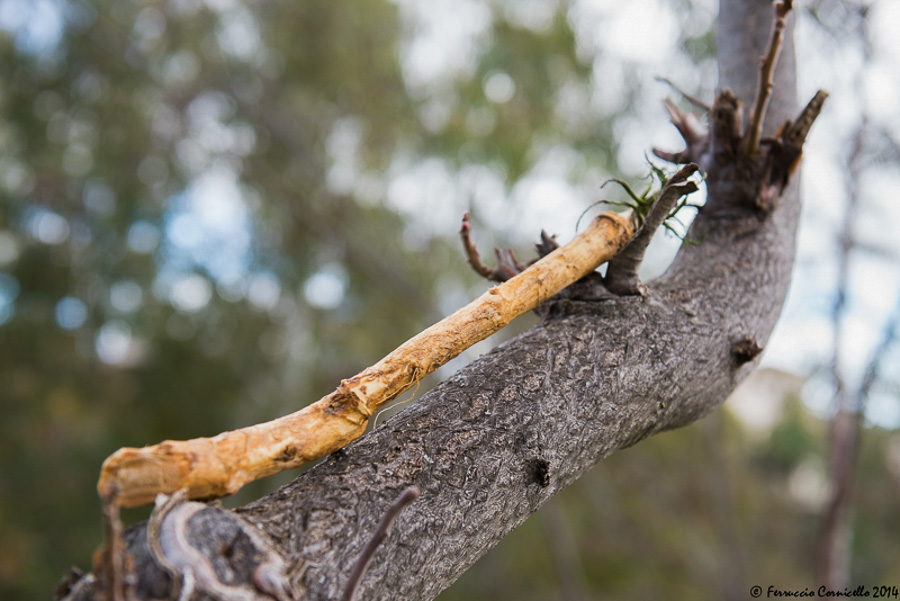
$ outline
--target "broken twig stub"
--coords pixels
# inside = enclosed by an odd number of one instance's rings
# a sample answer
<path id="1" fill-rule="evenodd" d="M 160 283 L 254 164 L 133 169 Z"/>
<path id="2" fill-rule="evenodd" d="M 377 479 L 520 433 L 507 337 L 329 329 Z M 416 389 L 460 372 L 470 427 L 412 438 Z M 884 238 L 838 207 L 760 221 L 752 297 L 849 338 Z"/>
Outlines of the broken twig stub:
<path id="1" fill-rule="evenodd" d="M 633 236 L 633 226 L 628 218 L 614 213 L 604 213 L 570 243 L 559 248 L 514 277 L 493 288 L 453 314 L 415 336 L 374 365 L 341 382 L 335 391 L 298 412 L 267 422 L 205 438 L 182 441 L 167 441 L 145 448 L 121 448 L 103 462 L 97 492 L 105 501 L 127 507 L 151 503 L 157 494 L 186 489 L 191 499 L 208 499 L 231 495 L 249 482 L 305 464 L 344 447 L 363 433 L 370 416 L 424 377 L 477 342 L 500 330 L 516 317 L 530 311 L 616 255 Z"/>

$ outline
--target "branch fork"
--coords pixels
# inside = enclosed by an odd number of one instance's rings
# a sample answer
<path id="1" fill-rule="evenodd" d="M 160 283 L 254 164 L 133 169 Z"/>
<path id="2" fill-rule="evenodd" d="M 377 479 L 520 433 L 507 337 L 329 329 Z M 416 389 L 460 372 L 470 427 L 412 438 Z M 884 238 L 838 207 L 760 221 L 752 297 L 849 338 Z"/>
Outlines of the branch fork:
<path id="1" fill-rule="evenodd" d="M 711 196 L 721 199 L 730 199 L 727 206 L 706 207 L 707 214 L 713 211 L 726 215 L 751 211 L 764 218 L 774 209 L 799 163 L 803 144 L 827 97 L 827 93 L 821 90 L 816 93 L 794 122 L 786 121 L 772 138 L 762 138 L 762 130 L 773 87 L 773 74 L 783 43 L 786 19 L 792 8 L 792 0 L 780 0 L 774 3 L 774 23 L 766 54 L 762 59 L 757 89 L 748 124 L 744 127 L 742 102 L 729 89 L 721 90 L 709 112 L 710 128 L 704 129 L 693 114 L 684 112 L 668 98 L 663 104 L 686 144 L 686 150 L 676 153 L 654 149 L 654 154 L 664 160 L 678 164 L 695 161 L 709 176 L 707 181 Z"/>

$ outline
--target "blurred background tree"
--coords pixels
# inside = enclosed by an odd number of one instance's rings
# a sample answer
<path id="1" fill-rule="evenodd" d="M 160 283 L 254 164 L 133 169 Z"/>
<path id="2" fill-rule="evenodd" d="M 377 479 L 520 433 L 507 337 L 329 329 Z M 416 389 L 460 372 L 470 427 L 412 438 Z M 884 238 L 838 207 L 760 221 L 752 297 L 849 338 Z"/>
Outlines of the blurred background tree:
<path id="1" fill-rule="evenodd" d="M 97 500 L 93 492 L 100 462 L 116 448 L 213 434 L 287 413 L 311 401 L 486 288 L 465 266 L 454 236 L 463 210 L 472 211 L 479 243 L 527 248 L 542 227 L 567 238 L 608 177 L 646 174 L 645 149 L 679 143 L 658 102 L 669 92 L 652 77 L 663 74 L 699 97 L 713 97 L 715 6 L 708 0 L 642 0 L 623 5 L 582 0 L 307 1 L 294 3 L 181 0 L 158 1 L 0 0 L 0 561 L 0 597 L 41 599 L 73 562 L 85 568 L 100 538 Z M 601 594 L 609 598 L 744 598 L 749 584 L 808 585 L 819 514 L 824 500 L 824 426 L 799 382 L 776 375 L 779 385 L 755 389 L 781 408 L 762 431 L 724 413 L 611 458 L 500 545 L 441 598 L 587 599 Z M 862 446 L 853 574 L 862 584 L 898 583 L 898 552 L 890 537 L 900 476 L 900 440 L 889 431 L 871 431 Z M 845 52 L 834 40 L 814 38 L 844 5 L 823 0 L 803 15 L 810 38 Z M 678 241 L 660 237 L 649 270 L 662 270 Z M 292 474 L 250 486 L 228 504 L 240 503 L 272 489 Z M 772 364 L 806 375 L 814 366 L 780 359 L 776 348 Z M 886 429 L 900 422 L 883 409 L 872 419 Z M 476 347 L 437 376 L 497 343 L 494 339 Z M 879 390 L 896 404 L 895 371 Z M 895 127 L 877 140 L 890 150 L 900 137 Z M 896 169 L 897 156 L 884 149 L 880 166 Z M 807 302 L 802 292 L 787 315 Z"/>

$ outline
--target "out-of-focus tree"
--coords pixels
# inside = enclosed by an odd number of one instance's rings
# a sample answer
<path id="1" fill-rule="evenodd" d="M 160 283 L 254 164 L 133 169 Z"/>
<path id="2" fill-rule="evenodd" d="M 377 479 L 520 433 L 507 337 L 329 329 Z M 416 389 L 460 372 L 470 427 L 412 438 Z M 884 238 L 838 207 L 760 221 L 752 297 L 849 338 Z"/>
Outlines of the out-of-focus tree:
<path id="1" fill-rule="evenodd" d="M 868 413 L 870 426 L 892 421 L 885 414 L 885 402 L 896 405 L 896 396 L 889 393 L 898 375 L 890 366 L 888 356 L 896 350 L 900 312 L 900 288 L 888 279 L 875 285 L 873 298 L 864 301 L 860 298 L 867 285 L 851 274 L 854 267 L 878 271 L 900 260 L 900 248 L 884 241 L 884 232 L 867 224 L 867 213 L 882 210 L 884 200 L 872 194 L 865 184 L 868 176 L 878 177 L 898 168 L 900 138 L 878 107 L 885 89 L 897 82 L 883 81 L 873 83 L 884 63 L 890 61 L 883 48 L 878 48 L 877 28 L 869 18 L 874 5 L 823 0 L 810 7 L 811 20 L 820 35 L 843 40 L 862 67 L 851 76 L 843 75 L 853 87 L 847 94 L 859 108 L 853 124 L 848 123 L 842 137 L 846 142 L 839 146 L 847 166 L 842 175 L 844 193 L 840 199 L 841 210 L 835 231 L 836 263 L 831 311 L 832 352 L 826 370 L 833 392 L 828 458 L 829 498 L 825 508 L 817 553 L 817 577 L 831 588 L 840 589 L 850 585 L 852 574 L 856 491 L 862 440 Z M 859 320 L 860 304 L 878 306 L 862 321 L 872 334 L 861 336 Z M 893 309 L 885 301 L 892 292 L 895 298 Z"/>

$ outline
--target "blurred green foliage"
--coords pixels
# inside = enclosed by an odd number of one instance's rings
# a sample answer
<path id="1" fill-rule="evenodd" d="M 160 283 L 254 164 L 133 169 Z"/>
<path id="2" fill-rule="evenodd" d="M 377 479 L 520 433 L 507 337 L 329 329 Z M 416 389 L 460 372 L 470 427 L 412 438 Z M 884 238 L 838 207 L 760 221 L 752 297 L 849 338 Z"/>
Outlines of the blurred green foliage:
<path id="1" fill-rule="evenodd" d="M 579 38 L 571 3 L 500 1 L 439 3 L 461 19 L 487 14 L 485 29 L 454 50 L 471 57 L 433 80 L 411 77 L 422 8 L 410 2 L 315 0 L 301 2 L 0 0 L 0 598 L 44 598 L 71 564 L 87 568 L 101 537 L 95 483 L 101 461 L 116 448 L 212 434 L 296 411 L 485 287 L 466 269 L 454 238 L 458 216 L 467 209 L 495 225 L 516 221 L 511 192 L 551 149 L 563 148 L 575 158 L 565 176 L 590 188 L 617 171 L 621 137 L 647 82 L 626 64 L 616 78 L 595 73 L 603 51 Z M 731 552 L 745 556 L 745 582 L 762 573 L 794 580 L 804 573 L 814 518 L 795 509 L 782 493 L 784 482 L 818 439 L 803 424 L 787 421 L 773 435 L 773 444 L 744 448 L 738 425 L 716 422 L 729 436 L 697 434 L 702 425 L 650 441 L 611 459 L 509 538 L 444 597 L 544 599 L 573 584 L 612 598 L 697 598 L 697 585 L 706 582 L 712 595 L 737 581 L 718 577 Z M 877 525 L 891 496 L 871 488 L 860 494 L 869 504 L 858 544 L 871 578 L 890 576 L 889 543 Z M 708 72 L 714 39 L 708 28 L 692 28 L 678 40 L 680 60 Z M 567 528 L 577 561 L 566 578 L 553 563 L 567 549 L 553 538 Z M 294 473 L 249 486 L 229 504 L 262 495 Z M 454 194 L 430 194 L 436 175 L 456 181 Z M 886 442 L 878 438 L 871 451 L 871 473 L 878 473 Z M 715 500 L 723 476 L 731 506 Z M 498 232 L 499 240 L 537 233 Z M 129 520 L 146 517 L 146 509 L 127 512 Z M 427 191 L 410 196 L 409 182 Z M 706 464 L 720 450 L 723 463 Z"/>

